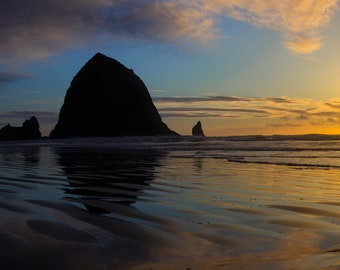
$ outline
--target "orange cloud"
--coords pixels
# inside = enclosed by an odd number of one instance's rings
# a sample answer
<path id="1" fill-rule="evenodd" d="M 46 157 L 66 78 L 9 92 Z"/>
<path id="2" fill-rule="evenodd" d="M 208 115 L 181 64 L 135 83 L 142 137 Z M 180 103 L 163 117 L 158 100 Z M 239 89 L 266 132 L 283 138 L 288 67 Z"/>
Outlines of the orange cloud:
<path id="1" fill-rule="evenodd" d="M 283 44 L 288 49 L 295 53 L 305 54 L 314 52 L 322 47 L 322 29 L 328 25 L 332 16 L 338 8 L 337 0 L 298 0 L 300 1 L 292 0 L 281 1 L 271 0 L 219 0 L 215 1 L 205 0 L 201 0 L 202 8 L 217 15 L 225 15 L 236 20 L 248 22 L 258 27 L 262 27 L 271 29 L 280 32 L 286 40 Z"/>
<path id="2" fill-rule="evenodd" d="M 284 42 L 284 46 L 290 50 L 295 53 L 302 54 L 306 54 L 311 53 L 320 49 L 323 45 L 322 38 L 319 36 L 311 37 L 313 36 L 308 37 L 292 36 L 288 41 Z"/>

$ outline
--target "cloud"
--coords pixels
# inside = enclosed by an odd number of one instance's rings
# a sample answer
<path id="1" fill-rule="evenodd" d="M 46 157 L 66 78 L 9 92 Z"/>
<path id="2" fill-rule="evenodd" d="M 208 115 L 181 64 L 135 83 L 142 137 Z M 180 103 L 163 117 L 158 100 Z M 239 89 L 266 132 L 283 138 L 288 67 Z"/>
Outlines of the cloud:
<path id="1" fill-rule="evenodd" d="M 190 114 L 180 113 L 161 113 L 161 116 L 164 118 L 184 118 L 188 119 L 189 118 L 196 118 L 194 119 L 200 118 L 198 119 L 205 118 L 239 118 L 238 116 L 230 115 L 224 115 L 216 113 L 203 113 L 198 112 Z"/>
<path id="2" fill-rule="evenodd" d="M 249 98 L 232 96 L 214 95 L 205 95 L 207 96 L 195 97 L 183 97 L 179 96 L 169 97 L 153 97 L 153 101 L 159 103 L 163 103 L 172 102 L 181 103 L 208 102 L 243 102 L 252 101 L 276 103 L 294 103 L 294 100 L 289 98 L 283 97 L 279 97 L 271 98 L 273 97 L 255 98 Z"/>
<path id="3" fill-rule="evenodd" d="M 167 90 L 157 89 L 153 89 L 155 90 L 150 90 L 150 92 L 157 93 L 164 93 L 162 94 L 166 93 L 170 93 L 171 92 Z"/>
<path id="4" fill-rule="evenodd" d="M 108 24 L 106 24 L 108 30 L 114 35 L 123 35 L 131 37 L 137 37 L 155 39 L 163 42 L 172 41 L 176 41 L 187 38 L 202 42 L 209 41 L 214 35 L 214 18 L 207 13 L 206 11 L 182 4 L 181 1 L 142 1 L 123 1 L 125 4 L 117 5 L 118 13 L 116 9 L 112 9 L 108 14 L 107 19 Z"/>
<path id="5" fill-rule="evenodd" d="M 340 102 L 338 101 L 335 101 L 331 102 L 327 102 L 324 104 L 332 108 L 336 109 L 340 109 Z"/>
<path id="6" fill-rule="evenodd" d="M 263 123 L 268 123 L 264 126 L 275 128 L 282 128 L 286 127 L 293 128 L 303 127 L 307 125 L 307 119 L 315 127 L 317 122 L 320 127 L 335 124 L 340 122 L 340 109 L 338 100 L 318 101 L 307 99 L 279 97 L 275 98 L 271 97 L 264 97 L 260 98 L 254 97 L 243 97 L 212 95 L 200 97 L 162 97 L 154 98 L 155 104 L 163 118 L 212 119 L 210 118 L 221 119 L 250 120 L 256 118 Z"/>
<path id="7" fill-rule="evenodd" d="M 241 21 L 248 22 L 256 26 L 271 29 L 280 32 L 285 40 L 283 43 L 285 47 L 293 52 L 300 54 L 304 54 L 311 53 L 321 48 L 323 43 L 322 29 L 328 25 L 332 16 L 338 8 L 338 0 L 298 0 L 300 1 L 292 0 L 281 1 L 269 0 L 259 0 L 255 1 L 251 0 L 220 0 L 216 1 L 200 0 L 218 15 L 223 12 L 229 17 Z"/>
<path id="8" fill-rule="evenodd" d="M 55 105 L 53 104 L 62 105 L 64 100 L 65 99 L 55 99 L 51 100 L 28 100 L 25 102 L 29 104 L 40 105 Z"/>
<path id="9" fill-rule="evenodd" d="M 306 54 L 319 50 L 322 46 L 323 44 L 322 39 L 320 36 L 310 37 L 303 37 L 297 36 L 289 39 L 289 41 L 284 42 L 285 47 L 294 52 L 300 54 Z"/>
<path id="10" fill-rule="evenodd" d="M 139 39 L 159 42 L 180 44 L 189 41 L 208 44 L 220 34 L 219 23 L 224 17 L 247 22 L 258 27 L 268 28 L 281 33 L 284 39 L 283 44 L 291 51 L 302 54 L 311 53 L 321 48 L 323 42 L 322 29 L 328 25 L 337 7 L 337 0 L 290 0 L 284 1 L 264 0 L 169 0 L 73 0 L 69 2 L 52 0 L 32 0 L 28 2 L 20 0 L 2 0 L 0 4 L 0 60 L 19 59 L 23 61 L 36 60 L 42 60 L 54 55 L 63 50 L 74 47 L 103 41 L 113 43 L 128 39 L 132 40 Z"/>
<path id="11" fill-rule="evenodd" d="M 310 118 L 306 115 L 300 114 L 302 115 L 300 115 L 297 117 L 295 118 L 298 120 L 307 120 Z"/>
<path id="12" fill-rule="evenodd" d="M 0 5 L 0 16 L 1 28 L 0 33 L 2 41 L 0 44 L 0 52 L 3 58 L 6 57 L 23 59 L 28 60 L 39 60 L 44 59 L 64 49 L 79 44 L 82 39 L 86 37 L 88 33 L 95 30 L 97 24 L 96 22 L 99 18 L 99 13 L 108 6 L 103 0 L 96 1 L 88 0 L 76 0 L 67 2 L 51 0 L 34 0 L 27 2 L 19 0 L 3 0 Z"/>
<path id="13" fill-rule="evenodd" d="M 299 127 L 303 126 L 301 124 L 297 124 L 285 122 L 286 123 L 272 123 L 268 125 L 271 127 L 277 128 L 290 127 Z"/>
<path id="14" fill-rule="evenodd" d="M 116 42 L 124 39 L 138 39 L 155 40 L 159 42 L 181 42 L 181 40 L 192 40 L 204 43 L 214 37 L 214 19 L 205 12 L 182 4 L 176 1 L 124 0 L 73 0 L 68 2 L 51 0 L 33 0 L 26 2 L 19 0 L 3 0 L 0 4 L 0 34 L 1 38 L 0 53 L 2 59 L 43 60 L 65 49 L 89 43 L 94 43 L 102 41 Z"/>
<path id="15" fill-rule="evenodd" d="M 170 107 L 160 107 L 158 110 L 162 117 L 167 118 L 236 118 L 234 119 L 241 118 L 247 118 L 251 115 L 253 117 L 268 117 L 269 113 L 265 110 L 245 108 L 244 109 L 240 108 L 232 108 L 210 107 L 178 107 L 174 108 Z"/>
<path id="16" fill-rule="evenodd" d="M 5 112 L 0 112 L 0 118 L 14 119 L 17 118 L 24 119 L 29 118 L 33 116 L 44 118 L 48 118 L 52 117 L 53 118 L 58 117 L 58 113 L 47 111 L 7 111 Z"/>
<path id="17" fill-rule="evenodd" d="M 201 102 L 220 101 L 225 101 L 229 102 L 236 101 L 248 101 L 248 99 L 239 97 L 227 96 L 214 96 L 194 97 L 178 97 L 174 96 L 176 97 L 153 97 L 153 101 L 156 102 L 160 103 L 171 102 L 182 103 L 186 103 L 191 102 L 189 103 L 197 102 Z"/>
<path id="18" fill-rule="evenodd" d="M 236 108 L 232 109 L 224 108 L 213 107 L 209 108 L 176 108 L 176 111 L 212 111 L 231 112 L 236 112 L 253 113 L 266 114 L 267 112 L 268 111 L 262 110 L 250 109 L 246 109 Z M 172 108 L 161 108 L 158 110 L 163 111 L 170 111 L 174 109 Z"/>
<path id="19" fill-rule="evenodd" d="M 27 79 L 32 77 L 31 75 L 23 74 L 15 72 L 0 72 L 0 85 L 6 83 L 10 83 L 25 79 Z"/>

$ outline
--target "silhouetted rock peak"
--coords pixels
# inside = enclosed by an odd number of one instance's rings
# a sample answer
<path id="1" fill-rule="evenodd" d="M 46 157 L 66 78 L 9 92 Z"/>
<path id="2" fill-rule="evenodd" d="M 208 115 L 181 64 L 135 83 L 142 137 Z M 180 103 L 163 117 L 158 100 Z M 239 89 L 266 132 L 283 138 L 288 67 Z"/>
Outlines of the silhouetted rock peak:
<path id="1" fill-rule="evenodd" d="M 60 111 L 58 123 L 49 136 L 58 138 L 73 137 L 106 136 L 136 136 L 159 135 L 178 135 L 177 133 L 169 129 L 163 121 L 154 105 L 147 89 L 143 82 L 135 73 L 116 60 L 108 57 L 98 52 L 83 66 L 73 79 L 65 97 L 64 103 Z"/>
<path id="2" fill-rule="evenodd" d="M 41 138 L 41 134 L 39 128 L 39 123 L 36 117 L 32 116 L 30 119 L 26 119 L 23 124 L 22 127 L 13 127 L 9 124 L 8 124 L 0 130 L 0 139 L 3 140 L 22 140 L 33 139 L 37 139 Z"/>
<path id="3" fill-rule="evenodd" d="M 194 127 L 192 129 L 192 135 L 195 136 L 203 136 L 205 137 L 202 127 L 201 123 L 199 120 Z"/>

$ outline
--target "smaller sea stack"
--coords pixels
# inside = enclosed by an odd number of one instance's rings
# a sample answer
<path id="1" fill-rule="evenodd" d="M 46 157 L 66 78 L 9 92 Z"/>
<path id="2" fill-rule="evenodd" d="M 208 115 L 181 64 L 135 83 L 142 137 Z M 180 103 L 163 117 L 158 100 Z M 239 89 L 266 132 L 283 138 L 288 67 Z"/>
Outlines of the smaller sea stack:
<path id="1" fill-rule="evenodd" d="M 201 136 L 205 137 L 202 127 L 202 125 L 200 121 L 198 121 L 194 127 L 192 129 L 192 135 L 195 136 Z"/>

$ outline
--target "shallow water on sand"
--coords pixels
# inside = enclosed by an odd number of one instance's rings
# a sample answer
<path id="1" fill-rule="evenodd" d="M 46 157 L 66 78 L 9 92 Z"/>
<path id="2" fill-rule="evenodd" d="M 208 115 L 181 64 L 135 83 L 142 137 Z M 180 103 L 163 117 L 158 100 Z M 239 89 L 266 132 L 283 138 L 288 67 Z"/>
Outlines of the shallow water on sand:
<path id="1" fill-rule="evenodd" d="M 188 150 L 137 147 L 131 148 L 103 147 L 85 147 L 47 143 L 27 144 L 16 143 L 0 145 L 0 249 L 1 269 L 48 269 L 87 269 L 340 269 L 340 170 L 336 168 L 293 166 L 266 164 L 230 162 L 225 158 L 202 154 L 202 149 L 193 153 Z"/>

